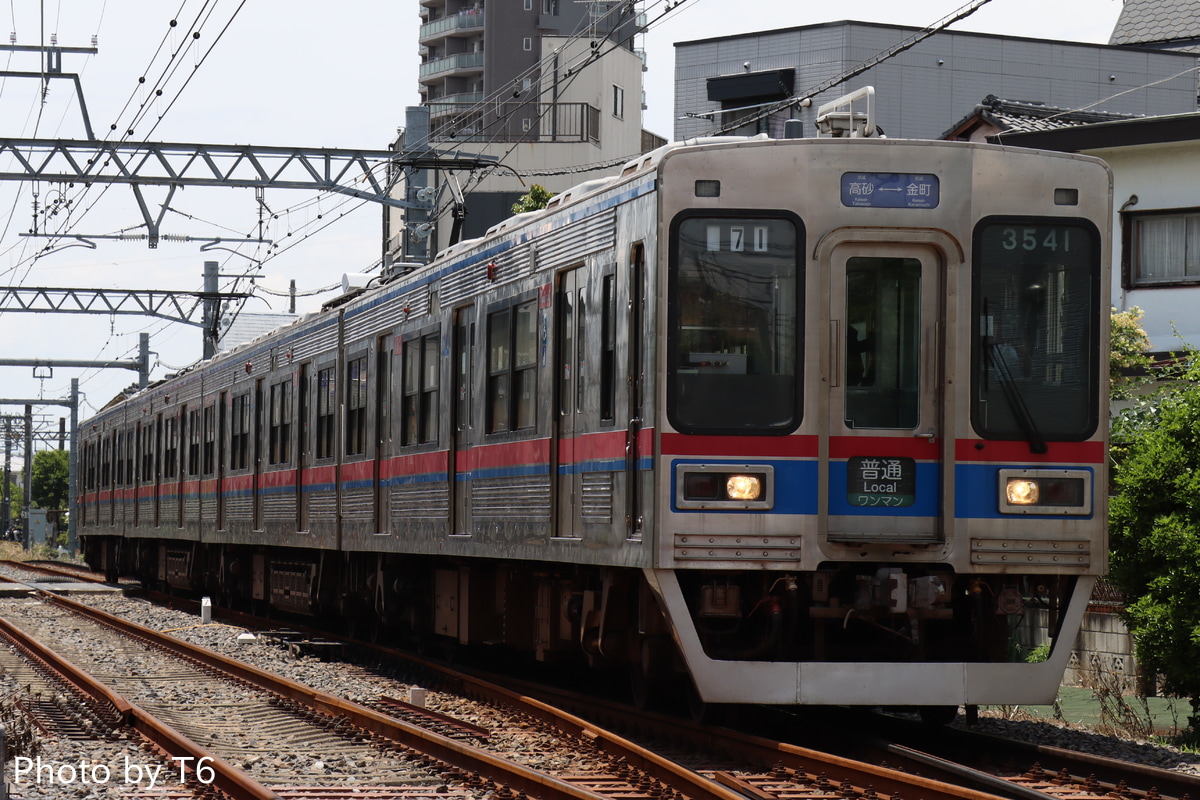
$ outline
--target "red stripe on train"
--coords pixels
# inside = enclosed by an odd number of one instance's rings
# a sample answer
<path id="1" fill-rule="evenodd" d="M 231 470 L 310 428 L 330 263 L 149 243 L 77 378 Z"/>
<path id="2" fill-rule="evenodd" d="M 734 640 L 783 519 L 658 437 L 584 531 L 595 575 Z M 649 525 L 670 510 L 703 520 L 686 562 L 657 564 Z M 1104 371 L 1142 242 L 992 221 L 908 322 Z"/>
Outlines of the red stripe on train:
<path id="1" fill-rule="evenodd" d="M 661 438 L 662 455 L 667 456 L 753 458 L 771 457 L 792 458 L 814 458 L 818 456 L 819 437 L 810 435 L 796 435 L 776 437 L 748 436 L 701 436 L 672 433 L 664 433 Z"/>
<path id="2" fill-rule="evenodd" d="M 846 459 L 857 456 L 884 457 L 906 457 L 921 460 L 937 460 L 941 453 L 941 442 L 935 439 L 919 438 L 909 435 L 893 437 L 875 436 L 846 436 L 830 437 L 829 450 L 831 459 Z"/>
<path id="3" fill-rule="evenodd" d="M 475 447 L 465 453 L 458 471 L 549 463 L 550 439 L 538 439 L 517 442 Z"/>
<path id="4" fill-rule="evenodd" d="M 381 478 L 385 480 L 399 476 L 443 473 L 447 472 L 448 456 L 447 450 L 435 451 L 391 458 L 384 462 L 381 466 Z"/>
<path id="5" fill-rule="evenodd" d="M 1032 453 L 1027 441 L 1006 441 L 967 439 L 960 439 L 955 442 L 955 458 L 957 462 L 1089 464 L 1103 464 L 1106 460 L 1104 443 L 1095 441 L 1079 442 L 1046 442 L 1047 452 L 1043 454 Z"/>

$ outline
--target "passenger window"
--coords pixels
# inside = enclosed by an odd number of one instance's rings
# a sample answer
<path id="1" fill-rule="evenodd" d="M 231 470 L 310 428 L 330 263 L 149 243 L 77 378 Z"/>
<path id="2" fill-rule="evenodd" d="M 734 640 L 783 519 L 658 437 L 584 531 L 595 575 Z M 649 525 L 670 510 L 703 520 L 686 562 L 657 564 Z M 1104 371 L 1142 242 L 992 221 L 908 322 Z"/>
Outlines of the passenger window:
<path id="1" fill-rule="evenodd" d="M 316 459 L 326 458 L 334 455 L 335 419 L 337 408 L 336 379 L 335 368 L 329 367 L 318 371 L 317 381 L 316 438 Z"/>
<path id="2" fill-rule="evenodd" d="M 270 387 L 269 448 L 270 463 L 279 464 L 288 462 L 290 458 L 290 449 L 292 414 L 292 381 L 288 379 Z"/>
<path id="3" fill-rule="evenodd" d="M 488 419 L 487 432 L 492 433 L 534 427 L 536 423 L 537 301 L 530 301 L 509 309 L 504 309 L 488 316 L 488 380 L 487 389 Z"/>
<path id="4" fill-rule="evenodd" d="M 402 443 L 406 445 L 437 441 L 439 433 L 438 414 L 440 371 L 439 346 L 440 334 L 435 333 L 404 341 L 403 418 Z"/>
<path id="5" fill-rule="evenodd" d="M 919 423 L 920 333 L 920 297 L 921 263 L 913 258 L 856 257 L 848 260 L 846 270 L 845 423 L 849 428 L 914 429 Z"/>
<path id="6" fill-rule="evenodd" d="M 357 455 L 365 452 L 366 435 L 367 399 L 368 394 L 367 379 L 367 358 L 363 356 L 349 361 L 346 366 L 346 438 L 345 449 L 347 455 Z"/>

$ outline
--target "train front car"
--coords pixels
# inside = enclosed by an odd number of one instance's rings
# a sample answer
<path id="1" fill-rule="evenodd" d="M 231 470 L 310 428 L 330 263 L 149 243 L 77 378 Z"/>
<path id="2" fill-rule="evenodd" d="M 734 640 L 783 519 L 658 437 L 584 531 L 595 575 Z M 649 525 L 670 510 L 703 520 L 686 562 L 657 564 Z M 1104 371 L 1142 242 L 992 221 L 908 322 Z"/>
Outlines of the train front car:
<path id="1" fill-rule="evenodd" d="M 828 138 L 780 142 L 750 141 L 672 150 L 659 164 L 659 318 L 666 321 L 655 346 L 660 370 L 654 568 L 646 570 L 700 696 L 706 702 L 955 706 L 966 704 L 1050 702 L 1056 692 L 1096 577 L 1106 572 L 1106 434 L 1110 172 L 1101 161 L 1083 157 L 960 143 Z M 1047 662 L 1025 663 L 1019 641 L 1022 621 L 1043 619 L 1054 642 Z"/>

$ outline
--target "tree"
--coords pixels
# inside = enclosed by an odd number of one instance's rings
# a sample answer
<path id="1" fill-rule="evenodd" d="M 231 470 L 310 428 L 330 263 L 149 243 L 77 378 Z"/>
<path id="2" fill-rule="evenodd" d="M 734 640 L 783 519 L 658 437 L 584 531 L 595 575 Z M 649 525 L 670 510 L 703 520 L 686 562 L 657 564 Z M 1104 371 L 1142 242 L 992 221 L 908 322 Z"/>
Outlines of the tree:
<path id="1" fill-rule="evenodd" d="M 524 195 L 510 208 L 513 215 L 543 209 L 555 195 L 540 184 L 533 184 L 528 193 Z"/>
<path id="2" fill-rule="evenodd" d="M 37 507 L 47 509 L 65 509 L 68 501 L 69 475 L 69 453 L 64 450 L 45 450 L 35 453 L 33 460 L 31 479 L 31 502 Z"/>
<path id="3" fill-rule="evenodd" d="M 1110 400 L 1117 401 L 1129 399 L 1137 389 L 1152 380 L 1147 373 L 1152 361 L 1146 352 L 1150 349 L 1150 339 L 1141 325 L 1144 313 L 1139 307 L 1135 306 L 1122 312 L 1112 308 L 1110 326 Z"/>
<path id="4" fill-rule="evenodd" d="M 1166 691 L 1189 699 L 1193 711 L 1188 722 L 1194 736 L 1200 733 L 1200 629 L 1200 364 L 1190 348 L 1157 390 L 1141 397 L 1113 419 L 1113 487 L 1115 494 L 1110 503 L 1111 577 L 1124 594 L 1123 616 L 1135 642 L 1137 656 L 1145 672 L 1162 675 Z"/>

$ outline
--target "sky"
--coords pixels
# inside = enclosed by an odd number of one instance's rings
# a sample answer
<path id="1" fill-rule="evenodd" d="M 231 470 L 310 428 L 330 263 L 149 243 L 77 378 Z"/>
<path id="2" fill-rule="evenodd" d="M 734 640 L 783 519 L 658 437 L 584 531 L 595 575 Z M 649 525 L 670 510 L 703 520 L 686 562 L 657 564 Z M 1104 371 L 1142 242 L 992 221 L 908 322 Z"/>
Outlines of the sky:
<path id="1" fill-rule="evenodd" d="M 89 47 L 96 36 L 97 54 L 63 54 L 62 72 L 79 74 L 92 127 L 102 139 L 133 129 L 131 141 L 386 149 L 404 123 L 404 107 L 417 104 L 419 5 L 411 0 L 351 0 L 337 5 L 299 0 L 9 0 L 0 45 L 50 45 L 52 35 L 61 47 Z M 247 274 L 265 291 L 284 291 L 294 279 L 300 294 L 339 284 L 344 273 L 369 272 L 380 260 L 381 207 L 298 190 L 269 190 L 259 205 L 252 189 L 186 188 L 172 197 L 161 228 L 165 236 L 241 239 L 258 234 L 276 244 L 203 252 L 196 242 L 163 242 L 154 250 L 143 241 L 95 240 L 96 248 L 62 246 L 77 241 L 22 236 L 35 228 L 35 193 L 38 232 L 70 230 L 71 237 L 141 231 L 142 218 L 128 186 L 102 190 L 13 181 L 0 183 L 0 286 L 199 290 L 204 260 L 219 260 L 222 289 L 248 289 Z M 672 138 L 674 42 L 848 19 L 925 27 L 964 7 L 960 0 L 864 0 L 843 6 L 792 0 L 670 0 L 640 0 L 652 25 L 639 46 L 647 52 L 645 129 Z M 0 359 L 133 360 L 141 331 L 149 331 L 153 381 L 201 358 L 199 328 L 144 317 L 0 313 Z M 1120 0 L 992 0 L 953 29 L 1084 42 L 1106 43 L 1121 9 Z M 43 98 L 39 78 L 0 77 L 0 138 L 83 139 L 85 132 L 75 91 L 66 80 L 52 80 Z M 51 377 L 35 377 L 30 367 L 0 367 L 0 399 L 66 398 L 72 377 L 79 378 L 84 419 L 137 379 L 134 371 L 55 367 Z M 38 53 L 0 51 L 4 72 L 39 72 Z M 285 312 L 288 300 L 259 292 L 244 307 L 249 312 Z M 338 294 L 331 291 L 299 298 L 302 314 Z M 55 429 L 65 409 L 49 406 L 37 409 Z M 166 190 L 152 187 L 144 192 L 151 205 L 163 202 Z M 2 406 L 0 414 L 23 414 L 20 406 Z M 0 157 L 0 169 L 11 169 L 10 157 Z"/>

